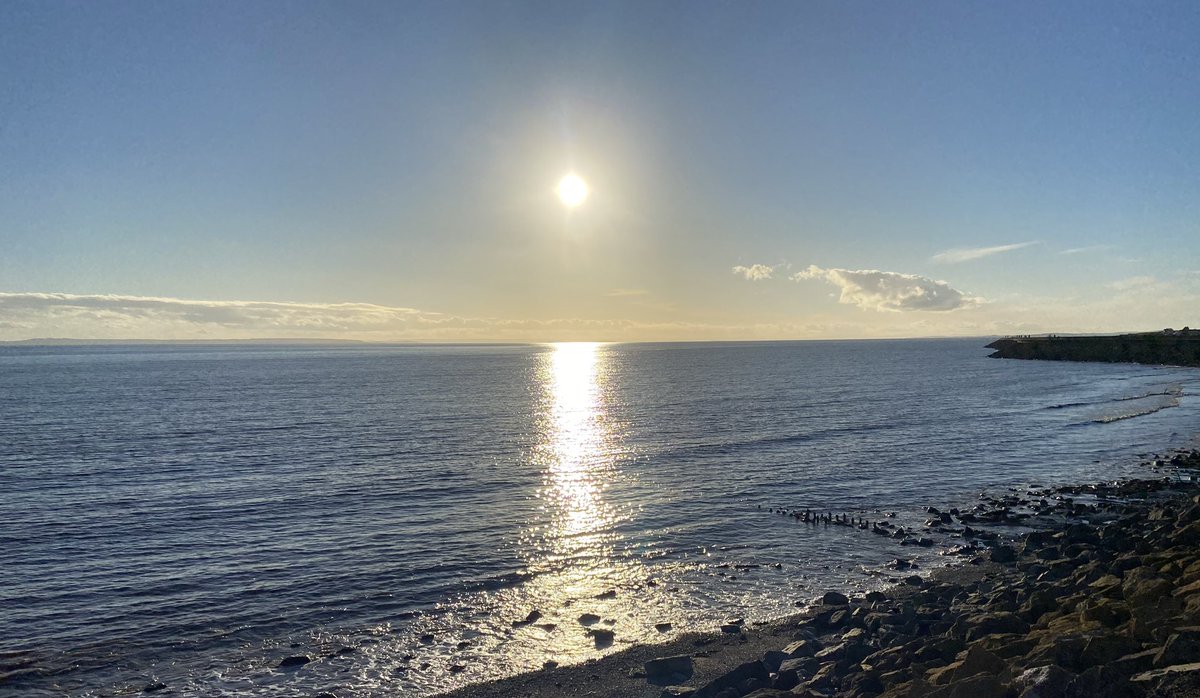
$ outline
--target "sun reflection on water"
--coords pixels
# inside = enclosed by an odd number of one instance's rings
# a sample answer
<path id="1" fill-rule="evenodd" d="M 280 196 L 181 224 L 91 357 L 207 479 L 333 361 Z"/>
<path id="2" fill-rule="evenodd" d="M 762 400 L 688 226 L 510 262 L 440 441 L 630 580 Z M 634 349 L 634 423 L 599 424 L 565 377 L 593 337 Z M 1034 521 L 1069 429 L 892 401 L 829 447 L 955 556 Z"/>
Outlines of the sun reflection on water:
<path id="1" fill-rule="evenodd" d="M 605 542 L 605 532 L 614 517 L 614 512 L 604 501 L 603 494 L 613 473 L 612 452 L 609 430 L 605 422 L 605 408 L 601 383 L 600 345 L 589 343 L 555 344 L 543 368 L 547 419 L 536 455 L 536 463 L 544 468 L 542 497 L 549 507 L 551 548 L 559 556 L 594 555 Z"/>

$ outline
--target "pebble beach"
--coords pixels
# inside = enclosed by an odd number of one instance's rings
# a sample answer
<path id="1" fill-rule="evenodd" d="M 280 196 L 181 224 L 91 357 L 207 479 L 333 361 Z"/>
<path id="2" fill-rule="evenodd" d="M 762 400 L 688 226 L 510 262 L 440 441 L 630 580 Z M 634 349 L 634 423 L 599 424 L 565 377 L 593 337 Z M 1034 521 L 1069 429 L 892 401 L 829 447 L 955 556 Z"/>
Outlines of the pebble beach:
<path id="1" fill-rule="evenodd" d="M 851 597 L 832 589 L 797 615 L 770 623 L 748 624 L 733 618 L 719 633 L 679 636 L 667 644 L 639 646 L 580 665 L 539 671 L 446 694 L 446 698 L 573 696 L 652 698 L 776 698 L 786 696 L 902 697 L 1190 696 L 1200 693 L 1200 485 L 1200 452 L 1187 450 L 1147 462 L 1148 478 L 1029 491 L 1002 498 L 987 498 L 971 512 L 956 511 L 947 518 L 931 506 L 928 528 L 961 538 L 960 563 L 926 575 L 910 574 L 892 588 Z"/>

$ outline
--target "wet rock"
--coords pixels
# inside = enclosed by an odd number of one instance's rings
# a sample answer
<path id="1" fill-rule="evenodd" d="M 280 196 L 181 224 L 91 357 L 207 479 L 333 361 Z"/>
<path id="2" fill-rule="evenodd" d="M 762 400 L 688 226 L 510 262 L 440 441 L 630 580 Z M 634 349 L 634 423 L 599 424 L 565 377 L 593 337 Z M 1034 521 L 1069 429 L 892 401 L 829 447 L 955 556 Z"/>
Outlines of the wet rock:
<path id="1" fill-rule="evenodd" d="M 659 698 L 688 698 L 694 695 L 695 689 L 685 686 L 669 686 L 664 688 Z"/>
<path id="2" fill-rule="evenodd" d="M 828 605 L 840 606 L 849 604 L 849 598 L 845 595 L 836 591 L 829 591 L 824 594 L 821 600 L 823 604 Z"/>
<path id="3" fill-rule="evenodd" d="M 419 641 L 421 644 L 430 645 L 434 643 L 436 639 L 434 635 L 430 634 L 424 634 L 419 637 Z"/>
<path id="4" fill-rule="evenodd" d="M 557 668 L 560 664 L 554 660 L 547 660 L 543 662 L 542 668 L 546 670 Z"/>
<path id="5" fill-rule="evenodd" d="M 305 665 L 311 662 L 311 658 L 306 655 L 293 655 L 295 656 L 284 657 L 277 665 L 278 668 L 291 668 Z"/>
<path id="6" fill-rule="evenodd" d="M 671 623 L 657 623 L 654 627 L 657 632 L 664 633 L 671 631 L 673 627 Z"/>
<path id="7" fill-rule="evenodd" d="M 724 624 L 720 626 L 721 633 L 732 634 L 737 634 L 742 632 L 742 626 L 734 624 Z"/>
<path id="8" fill-rule="evenodd" d="M 161 691 L 167 689 L 167 684 L 160 682 L 153 682 L 148 684 L 142 689 L 142 693 L 153 693 Z"/>
<path id="9" fill-rule="evenodd" d="M 674 656 L 655 658 L 644 663 L 645 676 L 648 682 L 667 685 L 682 684 L 691 678 L 694 670 L 693 659 L 687 655 Z"/>

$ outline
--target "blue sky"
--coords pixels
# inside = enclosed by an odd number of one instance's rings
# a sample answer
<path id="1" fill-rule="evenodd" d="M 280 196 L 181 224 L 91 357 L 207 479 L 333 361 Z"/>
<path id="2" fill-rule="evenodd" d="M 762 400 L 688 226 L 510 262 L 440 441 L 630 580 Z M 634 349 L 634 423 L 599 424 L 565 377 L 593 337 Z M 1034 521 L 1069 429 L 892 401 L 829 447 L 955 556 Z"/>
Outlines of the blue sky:
<path id="1" fill-rule="evenodd" d="M 599 340 L 973 335 L 1045 331 L 1117 331 L 1200 323 L 1200 47 L 1200 6 L 1195 3 L 846 3 L 6 3 L 0 13 L 0 338 L 313 336 L 398 340 Z M 567 211 L 552 193 L 559 178 L 574 170 L 592 191 L 584 205 Z"/>

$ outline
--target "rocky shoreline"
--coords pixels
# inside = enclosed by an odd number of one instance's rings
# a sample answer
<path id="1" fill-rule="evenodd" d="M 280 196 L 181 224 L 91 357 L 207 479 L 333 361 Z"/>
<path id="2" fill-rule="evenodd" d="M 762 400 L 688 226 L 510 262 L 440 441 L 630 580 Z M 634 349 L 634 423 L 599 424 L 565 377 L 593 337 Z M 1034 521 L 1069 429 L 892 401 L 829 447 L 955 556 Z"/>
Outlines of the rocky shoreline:
<path id="1" fill-rule="evenodd" d="M 1171 472 L 1163 477 L 1030 491 L 985 501 L 969 512 L 931 510 L 927 529 L 962 540 L 953 551 L 967 561 L 924 578 L 913 575 L 891 590 L 852 598 L 832 590 L 804 613 L 763 626 L 729 628 L 719 634 L 683 636 L 666 645 L 637 647 L 580 665 L 546 670 L 454 691 L 447 697 L 522 696 L 621 696 L 653 698 L 777 698 L 783 696 L 905 696 L 986 697 L 1200 696 L 1200 482 L 1191 475 L 1200 470 L 1200 452 L 1192 451 L 1152 463 Z M 1035 521 L 1039 527 L 1014 536 L 1002 528 Z"/>

